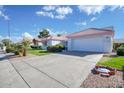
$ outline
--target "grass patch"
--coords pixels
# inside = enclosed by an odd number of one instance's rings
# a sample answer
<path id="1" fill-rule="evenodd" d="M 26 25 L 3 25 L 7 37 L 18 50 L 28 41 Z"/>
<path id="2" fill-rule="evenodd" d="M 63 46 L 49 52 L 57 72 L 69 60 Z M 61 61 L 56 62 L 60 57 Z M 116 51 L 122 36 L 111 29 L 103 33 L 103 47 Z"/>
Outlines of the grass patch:
<path id="1" fill-rule="evenodd" d="M 116 58 L 112 58 L 107 61 L 103 62 L 98 62 L 97 65 L 100 66 L 104 66 L 118 69 L 119 70 L 123 70 L 124 64 L 124 57 L 114 57 Z"/>
<path id="2" fill-rule="evenodd" d="M 28 49 L 28 53 L 34 55 L 39 56 L 51 54 L 52 53 L 45 50 L 41 50 L 33 49 Z"/>

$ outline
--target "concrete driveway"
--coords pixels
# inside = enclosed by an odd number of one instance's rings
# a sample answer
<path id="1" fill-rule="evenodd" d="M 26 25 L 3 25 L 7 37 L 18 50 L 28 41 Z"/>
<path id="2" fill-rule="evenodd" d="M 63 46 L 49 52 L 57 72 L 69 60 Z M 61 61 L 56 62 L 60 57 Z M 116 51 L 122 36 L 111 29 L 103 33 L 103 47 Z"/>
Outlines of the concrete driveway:
<path id="1" fill-rule="evenodd" d="M 22 58 L 17 59 L 1 60 L 0 63 L 0 87 L 40 87 L 50 88 L 59 87 L 63 88 L 66 87 L 80 87 L 81 83 L 85 80 L 91 70 L 100 59 L 101 59 L 102 55 L 102 54 L 95 53 L 71 52 L 65 52 L 67 53 L 53 54 L 29 58 L 25 58 L 21 59 Z"/>

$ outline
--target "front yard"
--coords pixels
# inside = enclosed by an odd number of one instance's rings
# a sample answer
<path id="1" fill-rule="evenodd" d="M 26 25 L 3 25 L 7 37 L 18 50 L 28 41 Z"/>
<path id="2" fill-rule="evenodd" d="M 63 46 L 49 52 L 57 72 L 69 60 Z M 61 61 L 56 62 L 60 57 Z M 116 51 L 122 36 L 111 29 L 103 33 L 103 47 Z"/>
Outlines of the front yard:
<path id="1" fill-rule="evenodd" d="M 34 55 L 39 56 L 51 54 L 52 53 L 45 50 L 32 49 L 28 49 L 28 53 Z"/>
<path id="2" fill-rule="evenodd" d="M 86 88 L 113 88 L 111 87 L 118 88 L 124 88 L 124 82 L 123 84 L 124 78 L 124 57 L 118 56 L 113 56 L 109 55 L 111 56 L 105 56 L 100 60 L 101 61 L 96 64 L 99 66 L 103 66 L 117 69 L 118 70 L 114 76 L 108 77 L 103 77 L 100 75 L 93 74 L 92 72 L 90 73 L 86 79 L 82 84 L 81 87 Z"/>
<path id="3" fill-rule="evenodd" d="M 98 61 L 97 65 L 102 66 L 114 68 L 118 70 L 123 70 L 124 68 L 124 57 L 108 57 L 108 60 L 99 62 Z"/>

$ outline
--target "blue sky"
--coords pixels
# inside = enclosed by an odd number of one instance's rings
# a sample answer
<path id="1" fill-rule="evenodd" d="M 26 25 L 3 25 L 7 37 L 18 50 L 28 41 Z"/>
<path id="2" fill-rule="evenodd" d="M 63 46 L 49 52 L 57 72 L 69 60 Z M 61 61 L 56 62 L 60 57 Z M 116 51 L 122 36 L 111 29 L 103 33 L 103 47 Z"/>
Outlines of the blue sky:
<path id="1" fill-rule="evenodd" d="M 8 27 L 7 22 L 10 21 L 10 25 L 11 39 L 15 41 L 17 41 L 23 37 L 23 36 L 32 37 L 36 37 L 39 31 L 40 31 L 44 28 L 48 29 L 52 35 L 59 34 L 69 34 L 71 33 L 80 31 L 90 27 L 94 27 L 99 28 L 110 26 L 114 26 L 115 32 L 115 38 L 124 38 L 124 23 L 123 25 L 124 19 L 124 6 L 118 6 L 120 5 L 112 6 L 68 6 L 37 6 L 39 5 L 33 6 L 29 6 L 31 5 L 25 6 L 21 5 L 17 6 L 12 5 L 10 6 L 0 6 L 0 39 L 7 38 L 8 36 Z"/>

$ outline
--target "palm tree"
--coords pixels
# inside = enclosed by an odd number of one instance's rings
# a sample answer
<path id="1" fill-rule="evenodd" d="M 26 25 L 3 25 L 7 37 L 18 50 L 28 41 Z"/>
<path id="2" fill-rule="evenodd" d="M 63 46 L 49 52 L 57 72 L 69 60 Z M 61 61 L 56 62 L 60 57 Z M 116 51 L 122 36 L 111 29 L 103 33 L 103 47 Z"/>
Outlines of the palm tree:
<path id="1" fill-rule="evenodd" d="M 26 56 L 27 54 L 27 48 L 29 47 L 30 43 L 31 42 L 27 39 L 23 39 L 22 43 L 23 51 L 23 56 Z"/>

